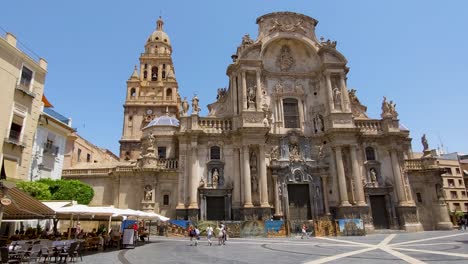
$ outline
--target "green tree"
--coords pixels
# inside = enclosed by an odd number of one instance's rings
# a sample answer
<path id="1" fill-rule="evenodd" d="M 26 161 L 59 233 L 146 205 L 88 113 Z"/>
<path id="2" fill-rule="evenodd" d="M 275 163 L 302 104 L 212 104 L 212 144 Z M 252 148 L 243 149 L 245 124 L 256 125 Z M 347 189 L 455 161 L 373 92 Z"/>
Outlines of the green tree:
<path id="1" fill-rule="evenodd" d="M 50 192 L 51 192 L 53 200 L 76 200 L 80 204 L 89 204 L 92 199 L 94 195 L 94 191 L 91 186 L 88 185 L 77 180 L 56 180 L 54 181 L 48 180 L 44 182 L 48 182 Z"/>
<path id="2" fill-rule="evenodd" d="M 29 194 L 33 197 L 39 200 L 50 200 L 52 197 L 52 195 L 47 184 L 40 182 L 34 181 L 30 181 L 32 182 L 17 182 L 17 187 L 25 192 Z"/>

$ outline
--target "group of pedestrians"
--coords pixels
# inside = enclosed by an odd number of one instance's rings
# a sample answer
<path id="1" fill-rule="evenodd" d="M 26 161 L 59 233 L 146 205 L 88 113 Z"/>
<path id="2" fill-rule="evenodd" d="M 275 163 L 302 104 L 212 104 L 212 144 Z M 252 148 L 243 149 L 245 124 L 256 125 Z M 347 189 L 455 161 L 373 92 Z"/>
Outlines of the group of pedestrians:
<path id="1" fill-rule="evenodd" d="M 190 225 L 188 230 L 188 234 L 190 239 L 190 245 L 193 245 L 198 246 L 198 243 L 200 239 L 200 235 L 201 233 L 197 226 L 194 226 Z M 227 233 L 225 225 L 221 224 L 221 225 L 222 226 L 215 228 L 219 230 L 217 235 L 218 241 L 218 245 L 225 245 L 225 241 L 227 240 Z M 212 226 L 208 225 L 206 229 L 206 233 L 208 245 L 212 247 L 212 239 L 215 234 L 215 232 Z"/>
<path id="2" fill-rule="evenodd" d="M 466 230 L 468 226 L 468 218 L 466 217 L 461 217 L 463 218 L 459 218 L 458 221 L 458 225 L 460 230 Z"/>

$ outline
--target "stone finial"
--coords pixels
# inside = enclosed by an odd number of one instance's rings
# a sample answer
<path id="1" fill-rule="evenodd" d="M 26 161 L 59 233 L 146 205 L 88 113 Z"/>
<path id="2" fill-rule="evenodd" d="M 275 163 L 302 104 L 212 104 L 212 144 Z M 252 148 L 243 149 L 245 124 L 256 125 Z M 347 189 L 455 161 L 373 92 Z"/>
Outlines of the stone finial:
<path id="1" fill-rule="evenodd" d="M 139 78 L 138 69 L 136 65 L 135 64 L 134 70 L 131 76 L 131 79 L 136 79 L 134 78 L 138 79 Z"/>
<path id="2" fill-rule="evenodd" d="M 157 21 L 157 30 L 159 31 L 163 31 L 163 27 L 164 23 L 161 16 L 160 15 Z"/>

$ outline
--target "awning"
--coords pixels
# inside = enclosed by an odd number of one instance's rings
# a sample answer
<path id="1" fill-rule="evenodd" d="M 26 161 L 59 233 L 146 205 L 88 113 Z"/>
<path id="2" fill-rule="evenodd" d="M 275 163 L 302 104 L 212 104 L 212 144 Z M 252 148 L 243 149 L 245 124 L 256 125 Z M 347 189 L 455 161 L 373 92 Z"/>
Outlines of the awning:
<path id="1" fill-rule="evenodd" d="M 4 158 L 3 162 L 3 166 L 5 171 L 6 177 L 12 179 L 17 178 L 16 175 L 17 161 L 13 160 L 11 160 Z"/>
<path id="2" fill-rule="evenodd" d="M 3 188 L 0 188 L 0 191 L 2 198 L 4 194 L 4 190 L 7 190 L 6 197 L 11 200 L 11 205 L 3 206 L 4 210 L 3 219 L 38 219 L 51 218 L 55 216 L 55 212 L 53 210 L 31 196 L 17 188 L 13 183 L 3 182 Z"/>

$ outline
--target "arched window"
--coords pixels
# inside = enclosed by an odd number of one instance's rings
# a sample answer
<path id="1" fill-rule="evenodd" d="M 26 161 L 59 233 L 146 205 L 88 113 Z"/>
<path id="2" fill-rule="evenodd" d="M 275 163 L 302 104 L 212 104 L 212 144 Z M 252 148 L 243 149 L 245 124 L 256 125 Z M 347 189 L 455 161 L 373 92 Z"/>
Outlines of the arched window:
<path id="1" fill-rule="evenodd" d="M 145 70 L 143 74 L 144 79 L 147 79 L 147 71 Z"/>
<path id="2" fill-rule="evenodd" d="M 375 160 L 375 152 L 374 148 L 370 147 L 366 147 L 365 150 L 366 156 L 366 160 L 371 161 Z"/>
<path id="3" fill-rule="evenodd" d="M 164 70 L 162 72 L 162 78 L 165 79 L 166 78 L 166 74 Z"/>
<path id="4" fill-rule="evenodd" d="M 287 98 L 283 100 L 284 117 L 284 122 L 285 128 L 298 128 L 300 127 L 299 122 L 299 118 L 298 103 L 297 99 L 289 98 Z"/>
<path id="5" fill-rule="evenodd" d="M 172 99 L 172 89 L 170 88 L 169 87 L 166 91 L 166 98 L 168 99 Z"/>
<path id="6" fill-rule="evenodd" d="M 157 81 L 158 77 L 158 67 L 152 67 L 151 78 L 152 81 Z"/>
<path id="7" fill-rule="evenodd" d="M 216 146 L 212 146 L 210 149 L 210 159 L 213 160 L 220 160 L 220 147 Z"/>
<path id="8" fill-rule="evenodd" d="M 169 194 L 168 196 L 167 194 L 163 196 L 163 205 L 169 205 Z"/>
<path id="9" fill-rule="evenodd" d="M 132 97 L 136 97 L 136 89 L 135 88 L 131 88 L 130 92 L 130 96 Z"/>

